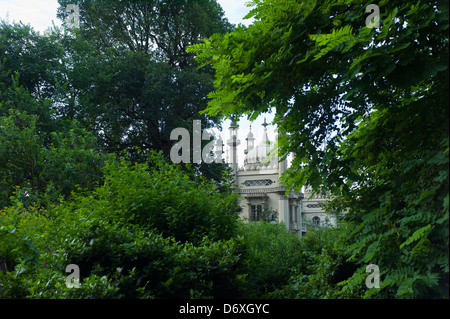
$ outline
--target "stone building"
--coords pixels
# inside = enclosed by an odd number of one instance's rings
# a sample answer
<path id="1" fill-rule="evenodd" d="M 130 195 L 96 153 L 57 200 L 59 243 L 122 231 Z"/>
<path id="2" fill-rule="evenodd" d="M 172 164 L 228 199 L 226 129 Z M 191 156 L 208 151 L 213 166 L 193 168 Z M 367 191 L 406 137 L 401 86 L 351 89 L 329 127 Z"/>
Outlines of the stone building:
<path id="1" fill-rule="evenodd" d="M 312 196 L 312 192 L 310 188 L 303 187 L 300 193 L 291 192 L 286 195 L 286 189 L 280 181 L 280 177 L 287 168 L 286 160 L 280 161 L 274 152 L 275 141 L 270 140 L 267 131 L 268 125 L 264 119 L 264 131 L 261 137 L 257 140 L 252 133 L 251 128 L 245 140 L 246 148 L 243 154 L 237 154 L 237 147 L 240 143 L 237 126 L 232 124 L 229 129 L 229 138 L 226 142 L 227 147 L 226 154 L 226 162 L 232 167 L 237 192 L 241 195 L 240 205 L 241 209 L 240 216 L 249 222 L 258 221 L 262 219 L 273 222 L 283 222 L 290 231 L 301 236 L 313 225 L 319 226 L 325 223 L 336 224 L 336 218 L 325 213 L 323 209 L 323 203 L 328 199 L 317 195 Z M 222 153 L 223 141 L 218 139 L 215 152 Z M 244 156 L 244 163 L 241 167 L 238 162 L 238 155 Z"/>

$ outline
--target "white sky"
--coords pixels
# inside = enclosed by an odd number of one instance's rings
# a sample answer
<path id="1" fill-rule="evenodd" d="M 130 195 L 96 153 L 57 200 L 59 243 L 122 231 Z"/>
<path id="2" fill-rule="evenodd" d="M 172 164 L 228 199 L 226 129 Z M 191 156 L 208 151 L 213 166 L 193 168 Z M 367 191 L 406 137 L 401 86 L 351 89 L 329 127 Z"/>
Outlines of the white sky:
<path id="1" fill-rule="evenodd" d="M 58 6 L 57 0 L 0 0 L 0 19 L 6 20 L 9 15 L 9 22 L 17 22 L 21 21 L 25 24 L 29 24 L 36 30 L 42 32 L 52 25 L 52 19 L 56 25 L 61 25 L 60 21 L 56 17 L 56 10 Z"/>
<path id="2" fill-rule="evenodd" d="M 56 18 L 56 10 L 59 5 L 57 0 L 0 0 L 0 19 L 12 22 L 17 22 L 21 21 L 25 24 L 29 24 L 36 30 L 42 33 L 54 23 L 57 27 L 61 25 L 61 21 Z M 242 23 L 246 25 L 250 25 L 251 21 L 241 19 L 249 12 L 250 8 L 246 7 L 247 0 L 217 0 L 222 7 L 226 16 L 231 23 L 236 24 Z M 246 146 L 245 141 L 249 128 L 250 122 L 243 117 L 239 123 L 238 137 L 241 141 L 241 145 L 238 148 L 238 158 L 242 166 L 244 153 L 243 152 Z M 262 123 L 266 117 L 267 123 L 271 123 L 273 119 L 273 114 L 267 114 L 259 117 L 252 123 L 252 131 L 256 139 L 255 143 L 258 144 L 262 136 L 263 130 Z M 223 133 L 220 135 L 225 142 L 228 138 L 228 129 L 230 122 L 226 120 L 223 124 Z M 275 137 L 274 126 L 268 126 L 269 140 L 274 141 Z"/>

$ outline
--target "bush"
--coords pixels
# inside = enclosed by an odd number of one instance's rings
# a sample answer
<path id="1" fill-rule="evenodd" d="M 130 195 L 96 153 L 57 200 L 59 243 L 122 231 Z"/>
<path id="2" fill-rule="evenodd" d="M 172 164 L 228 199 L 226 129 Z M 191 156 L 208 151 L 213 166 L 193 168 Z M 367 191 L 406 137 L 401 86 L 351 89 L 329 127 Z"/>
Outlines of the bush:
<path id="1" fill-rule="evenodd" d="M 13 204 L 9 198 L 14 195 L 26 206 L 39 202 L 43 204 L 49 204 L 57 202 L 60 197 L 69 198 L 72 192 L 79 190 L 92 190 L 102 179 L 101 168 L 104 164 L 106 157 L 98 152 L 95 139 L 92 134 L 81 128 L 76 121 L 60 122 L 61 126 L 68 126 L 59 132 L 46 133 L 39 131 L 38 120 L 36 116 L 14 110 L 9 110 L 9 116 L 0 116 L 0 208 Z M 0 112 L 2 107 L 0 102 Z"/>
<path id="2" fill-rule="evenodd" d="M 240 227 L 240 234 L 245 245 L 244 256 L 245 272 L 248 273 L 247 280 L 246 291 L 247 297 L 253 298 L 266 297 L 268 293 L 278 288 L 287 283 L 289 278 L 293 275 L 295 269 L 301 261 L 301 255 L 299 249 L 300 245 L 300 241 L 298 237 L 288 231 L 283 223 L 277 224 L 272 224 L 265 222 L 256 222 L 252 223 L 242 223 Z"/>
<path id="3" fill-rule="evenodd" d="M 150 164 L 132 164 L 123 159 L 119 162 L 109 161 L 105 168 L 105 184 L 88 194 L 74 194 L 71 200 L 45 210 L 41 207 L 23 207 L 20 202 L 0 212 L 0 259 L 5 261 L 0 273 L 0 297 L 7 298 L 190 298 L 234 297 L 240 294 L 242 280 L 240 256 L 243 244 L 235 237 L 238 225 L 237 216 L 232 212 L 235 204 L 235 195 L 228 193 L 220 193 L 214 184 L 202 180 L 196 182 L 174 165 L 166 163 L 160 155 L 152 155 Z M 70 264 L 78 265 L 81 272 L 81 289 L 68 289 L 65 284 L 65 267 Z"/>
<path id="4" fill-rule="evenodd" d="M 271 294 L 272 297 L 283 298 L 315 299 L 344 298 L 359 298 L 362 294 L 360 286 L 351 291 L 347 290 L 342 290 L 341 282 L 352 276 L 358 267 L 352 262 L 347 261 L 349 256 L 345 251 L 345 240 L 342 236 L 344 233 L 342 228 L 329 227 L 310 227 L 309 231 L 302 237 L 298 248 L 300 256 L 299 264 L 294 273 L 289 280 L 289 283 Z"/>
<path id="5" fill-rule="evenodd" d="M 118 162 L 114 161 L 107 161 L 105 171 L 105 182 L 103 186 L 98 188 L 92 196 L 80 200 L 77 209 L 92 211 L 92 207 L 99 206 L 98 212 L 100 218 L 134 224 L 147 229 L 154 229 L 165 237 L 174 237 L 177 241 L 199 243 L 206 235 L 212 240 L 230 239 L 235 234 L 237 225 L 238 215 L 233 213 L 236 209 L 236 194 L 220 192 L 214 182 L 199 178 L 192 180 L 189 173 L 183 172 L 180 166 L 168 163 L 164 160 L 161 154 L 152 153 L 149 157 L 149 162 L 145 164 L 134 164 L 123 158 Z"/>

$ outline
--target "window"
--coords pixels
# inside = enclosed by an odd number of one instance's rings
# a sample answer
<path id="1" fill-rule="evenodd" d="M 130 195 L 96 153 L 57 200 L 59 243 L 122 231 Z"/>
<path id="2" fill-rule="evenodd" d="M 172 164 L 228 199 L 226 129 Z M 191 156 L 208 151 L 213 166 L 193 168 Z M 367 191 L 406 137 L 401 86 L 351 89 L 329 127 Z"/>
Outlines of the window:
<path id="1" fill-rule="evenodd" d="M 262 211 L 262 205 L 251 205 L 250 217 L 250 221 L 258 221 L 261 219 Z"/>
<path id="2" fill-rule="evenodd" d="M 269 179 L 264 179 L 266 180 L 246 180 L 244 183 L 245 186 L 270 186 L 273 182 L 273 181 Z"/>
<path id="3" fill-rule="evenodd" d="M 315 215 L 312 219 L 314 227 L 315 226 L 320 226 L 320 217 L 316 216 Z"/>
<path id="4" fill-rule="evenodd" d="M 307 204 L 306 207 L 309 208 L 321 208 L 324 206 L 320 204 Z"/>

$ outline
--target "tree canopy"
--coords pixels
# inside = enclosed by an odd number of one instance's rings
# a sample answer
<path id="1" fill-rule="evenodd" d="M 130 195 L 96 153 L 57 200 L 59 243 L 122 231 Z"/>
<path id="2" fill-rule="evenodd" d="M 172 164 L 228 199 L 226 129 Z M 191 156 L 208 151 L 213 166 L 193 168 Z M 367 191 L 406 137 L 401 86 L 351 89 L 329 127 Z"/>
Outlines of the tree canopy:
<path id="1" fill-rule="evenodd" d="M 280 134 L 278 151 L 284 156 L 291 152 L 296 156 L 284 177 L 287 186 L 298 189 L 305 184 L 312 185 L 316 191 L 331 191 L 336 197 L 335 208 L 345 212 L 351 230 L 346 237 L 353 258 L 362 266 L 345 284 L 345 290 L 362 281 L 365 265 L 372 262 L 379 265 L 383 280 L 380 294 L 412 297 L 437 294 L 448 295 L 448 115 L 448 1 L 382 1 L 377 4 L 380 10 L 379 29 L 366 25 L 366 8 L 370 3 L 366 1 L 332 1 L 256 0 L 249 3 L 253 10 L 248 14 L 256 20 L 249 27 L 241 26 L 229 34 L 212 36 L 201 44 L 190 47 L 189 51 L 197 54 L 198 61 L 215 69 L 215 91 L 209 94 L 208 114 L 226 116 L 245 114 L 252 119 L 273 107 L 276 113 L 275 120 Z"/>
<path id="2" fill-rule="evenodd" d="M 74 117 L 98 137 L 104 150 L 117 153 L 128 152 L 137 160 L 150 149 L 161 150 L 168 157 L 172 142 L 169 135 L 174 128 L 183 127 L 192 131 L 192 120 L 197 119 L 202 120 L 202 129 L 220 126 L 217 117 L 198 113 L 207 106 L 207 95 L 213 88 L 213 73 L 210 68 L 199 70 L 192 54 L 186 52 L 186 48 L 216 33 L 225 33 L 233 29 L 233 25 L 228 22 L 221 7 L 215 0 L 173 1 L 80 1 L 78 5 L 80 10 L 80 28 L 71 30 L 71 36 L 64 37 L 63 45 L 69 52 L 66 63 L 68 71 L 65 94 L 61 108 L 66 116 Z M 198 166 L 199 173 L 214 177 L 219 165 Z M 66 7 L 71 1 L 60 0 L 57 16 L 64 22 L 67 17 Z"/>

